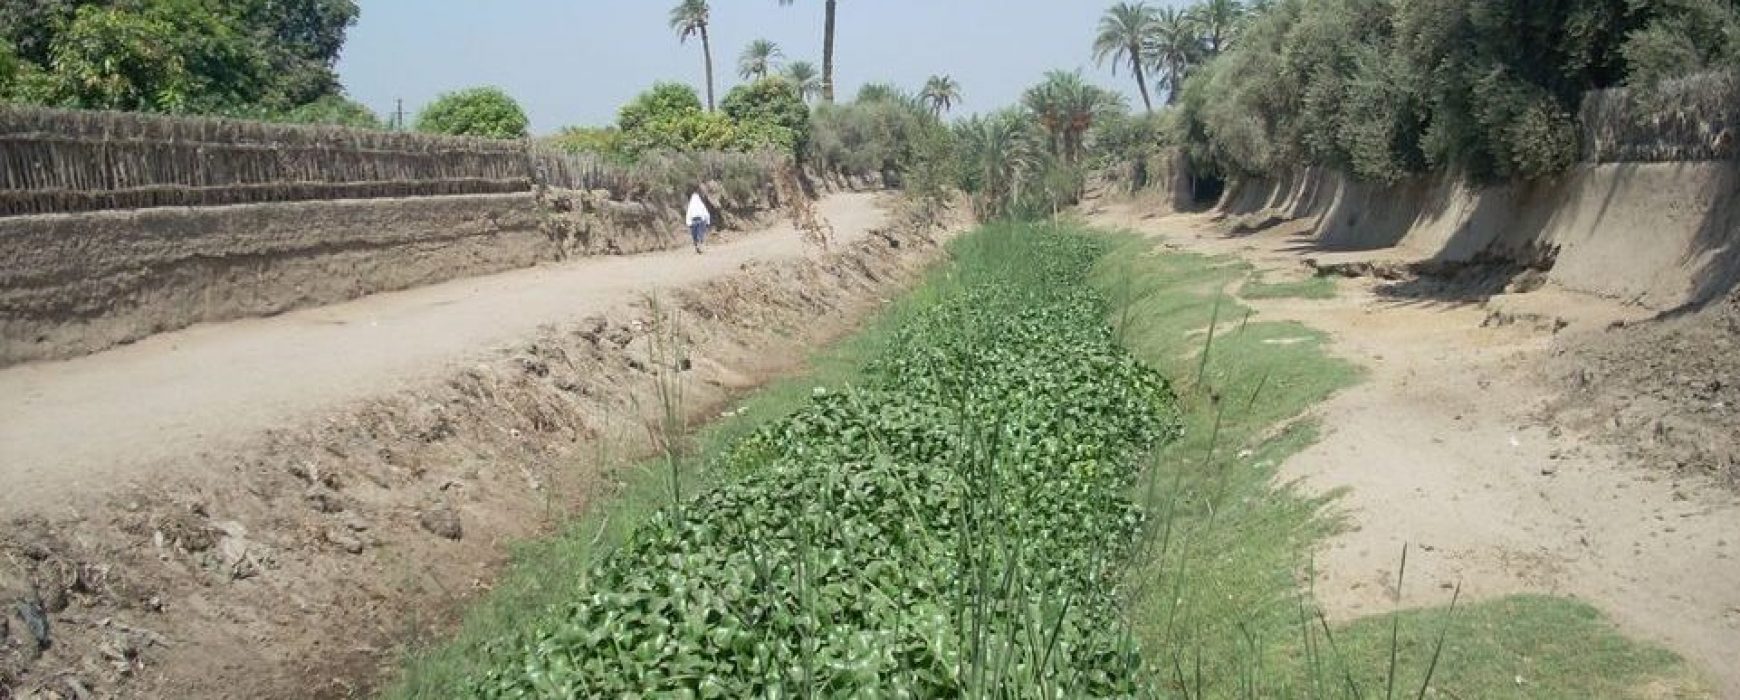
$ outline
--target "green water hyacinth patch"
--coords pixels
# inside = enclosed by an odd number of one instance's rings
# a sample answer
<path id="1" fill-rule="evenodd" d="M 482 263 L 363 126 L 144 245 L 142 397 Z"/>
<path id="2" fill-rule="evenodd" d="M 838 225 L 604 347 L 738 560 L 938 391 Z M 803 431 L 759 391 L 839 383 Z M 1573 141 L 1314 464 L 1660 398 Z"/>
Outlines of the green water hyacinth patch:
<path id="1" fill-rule="evenodd" d="M 1145 695 L 1140 653 L 1119 616 L 1115 587 L 1143 527 L 1143 509 L 1131 499 L 1147 453 L 1179 431 L 1172 394 L 1165 380 L 1124 353 L 1105 324 L 1105 301 L 1083 284 L 1101 244 L 1039 226 L 1011 226 L 975 235 L 960 245 L 997 247 L 961 256 L 949 284 L 901 326 L 858 387 L 817 393 L 804 408 L 741 439 L 707 467 L 723 475 L 722 485 L 670 506 L 576 580 L 571 605 L 489 648 L 490 667 L 472 681 L 471 692 L 482 697 L 946 697 L 987 694 L 1014 698 Z"/>

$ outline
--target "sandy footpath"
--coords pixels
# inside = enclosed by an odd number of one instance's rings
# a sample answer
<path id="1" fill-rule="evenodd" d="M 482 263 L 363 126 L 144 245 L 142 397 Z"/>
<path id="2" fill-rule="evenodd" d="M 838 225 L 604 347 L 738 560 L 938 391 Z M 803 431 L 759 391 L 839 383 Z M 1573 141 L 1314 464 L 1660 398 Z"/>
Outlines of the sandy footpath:
<path id="1" fill-rule="evenodd" d="M 595 257 L 401 291 L 271 317 L 202 325 L 154 336 L 131 345 L 67 361 L 35 363 L 0 369 L 0 484 L 0 515 L 21 515 L 54 502 L 56 493 L 94 495 L 125 485 L 177 476 L 173 469 L 199 469 L 201 453 L 229 447 L 264 430 L 296 422 L 329 407 L 387 393 L 406 384 L 435 377 L 490 348 L 530 337 L 538 328 L 597 315 L 663 289 L 691 285 L 724 276 L 752 262 L 776 262 L 821 252 L 787 223 L 761 231 L 736 235 L 699 256 L 687 248 L 627 257 Z M 884 222 L 877 194 L 844 193 L 817 202 L 818 213 L 833 223 L 837 245 L 846 246 Z"/>

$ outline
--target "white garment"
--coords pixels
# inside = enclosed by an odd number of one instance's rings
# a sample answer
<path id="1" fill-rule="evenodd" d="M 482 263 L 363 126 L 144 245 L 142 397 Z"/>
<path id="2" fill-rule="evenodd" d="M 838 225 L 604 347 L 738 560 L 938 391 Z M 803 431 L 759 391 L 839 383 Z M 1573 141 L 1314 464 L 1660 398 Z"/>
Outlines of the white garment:
<path id="1" fill-rule="evenodd" d="M 710 214 L 703 200 L 698 193 L 692 194 L 687 210 L 687 220 L 691 222 L 698 219 L 707 224 L 711 225 Z"/>

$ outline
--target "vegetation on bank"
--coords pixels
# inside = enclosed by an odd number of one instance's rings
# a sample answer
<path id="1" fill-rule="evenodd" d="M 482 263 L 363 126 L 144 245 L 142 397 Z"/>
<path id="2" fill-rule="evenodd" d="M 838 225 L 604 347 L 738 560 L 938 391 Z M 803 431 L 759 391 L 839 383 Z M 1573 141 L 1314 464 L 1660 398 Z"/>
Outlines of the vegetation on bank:
<path id="1" fill-rule="evenodd" d="M 1140 84 L 1145 73 L 1167 88 L 1167 109 L 1147 149 L 1127 139 L 1116 139 L 1128 160 L 1162 143 L 1183 148 L 1196 172 L 1226 176 L 1275 174 L 1303 165 L 1335 166 L 1363 179 L 1389 182 L 1417 172 L 1458 171 L 1485 182 L 1544 177 L 1567 169 L 1582 153 L 1579 107 L 1586 92 L 1615 86 L 1678 94 L 1675 83 L 1701 73 L 1733 74 L 1740 69 L 1740 6 L 1707 0 L 1579 0 L 1550 3 L 1518 3 L 1505 0 L 1275 0 L 1249 3 L 1215 0 L 1185 14 L 1127 2 L 1108 11 L 1093 49 L 1098 57 L 1129 68 Z"/>

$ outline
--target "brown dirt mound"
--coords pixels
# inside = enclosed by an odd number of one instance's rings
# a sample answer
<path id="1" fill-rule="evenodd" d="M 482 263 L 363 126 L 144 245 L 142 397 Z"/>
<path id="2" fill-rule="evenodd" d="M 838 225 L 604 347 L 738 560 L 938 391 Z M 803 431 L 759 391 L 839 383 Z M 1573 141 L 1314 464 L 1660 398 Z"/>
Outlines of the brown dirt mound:
<path id="1" fill-rule="evenodd" d="M 1555 350 L 1553 377 L 1568 389 L 1556 408 L 1561 415 L 1604 433 L 1630 456 L 1665 469 L 1706 475 L 1740 490 L 1740 374 L 1740 291 L 1700 310 L 1630 325 L 1615 324 L 1605 331 L 1572 337 Z"/>
<path id="2" fill-rule="evenodd" d="M 654 319 L 678 311 L 689 419 L 701 420 L 749 387 L 802 361 L 803 348 L 842 333 L 937 256 L 929 236 L 882 231 L 826 254 L 787 262 L 752 262 L 736 273 L 668 293 L 656 315 L 649 304 L 544 332 L 473 367 L 279 431 L 233 451 L 202 455 L 198 476 L 132 488 L 5 524 L 0 540 L 0 697 L 346 697 L 365 695 L 407 642 L 447 628 L 464 602 L 486 588 L 504 560 L 506 542 L 536 534 L 614 487 L 607 465 L 645 452 L 647 438 L 639 417 L 652 409 Z"/>

